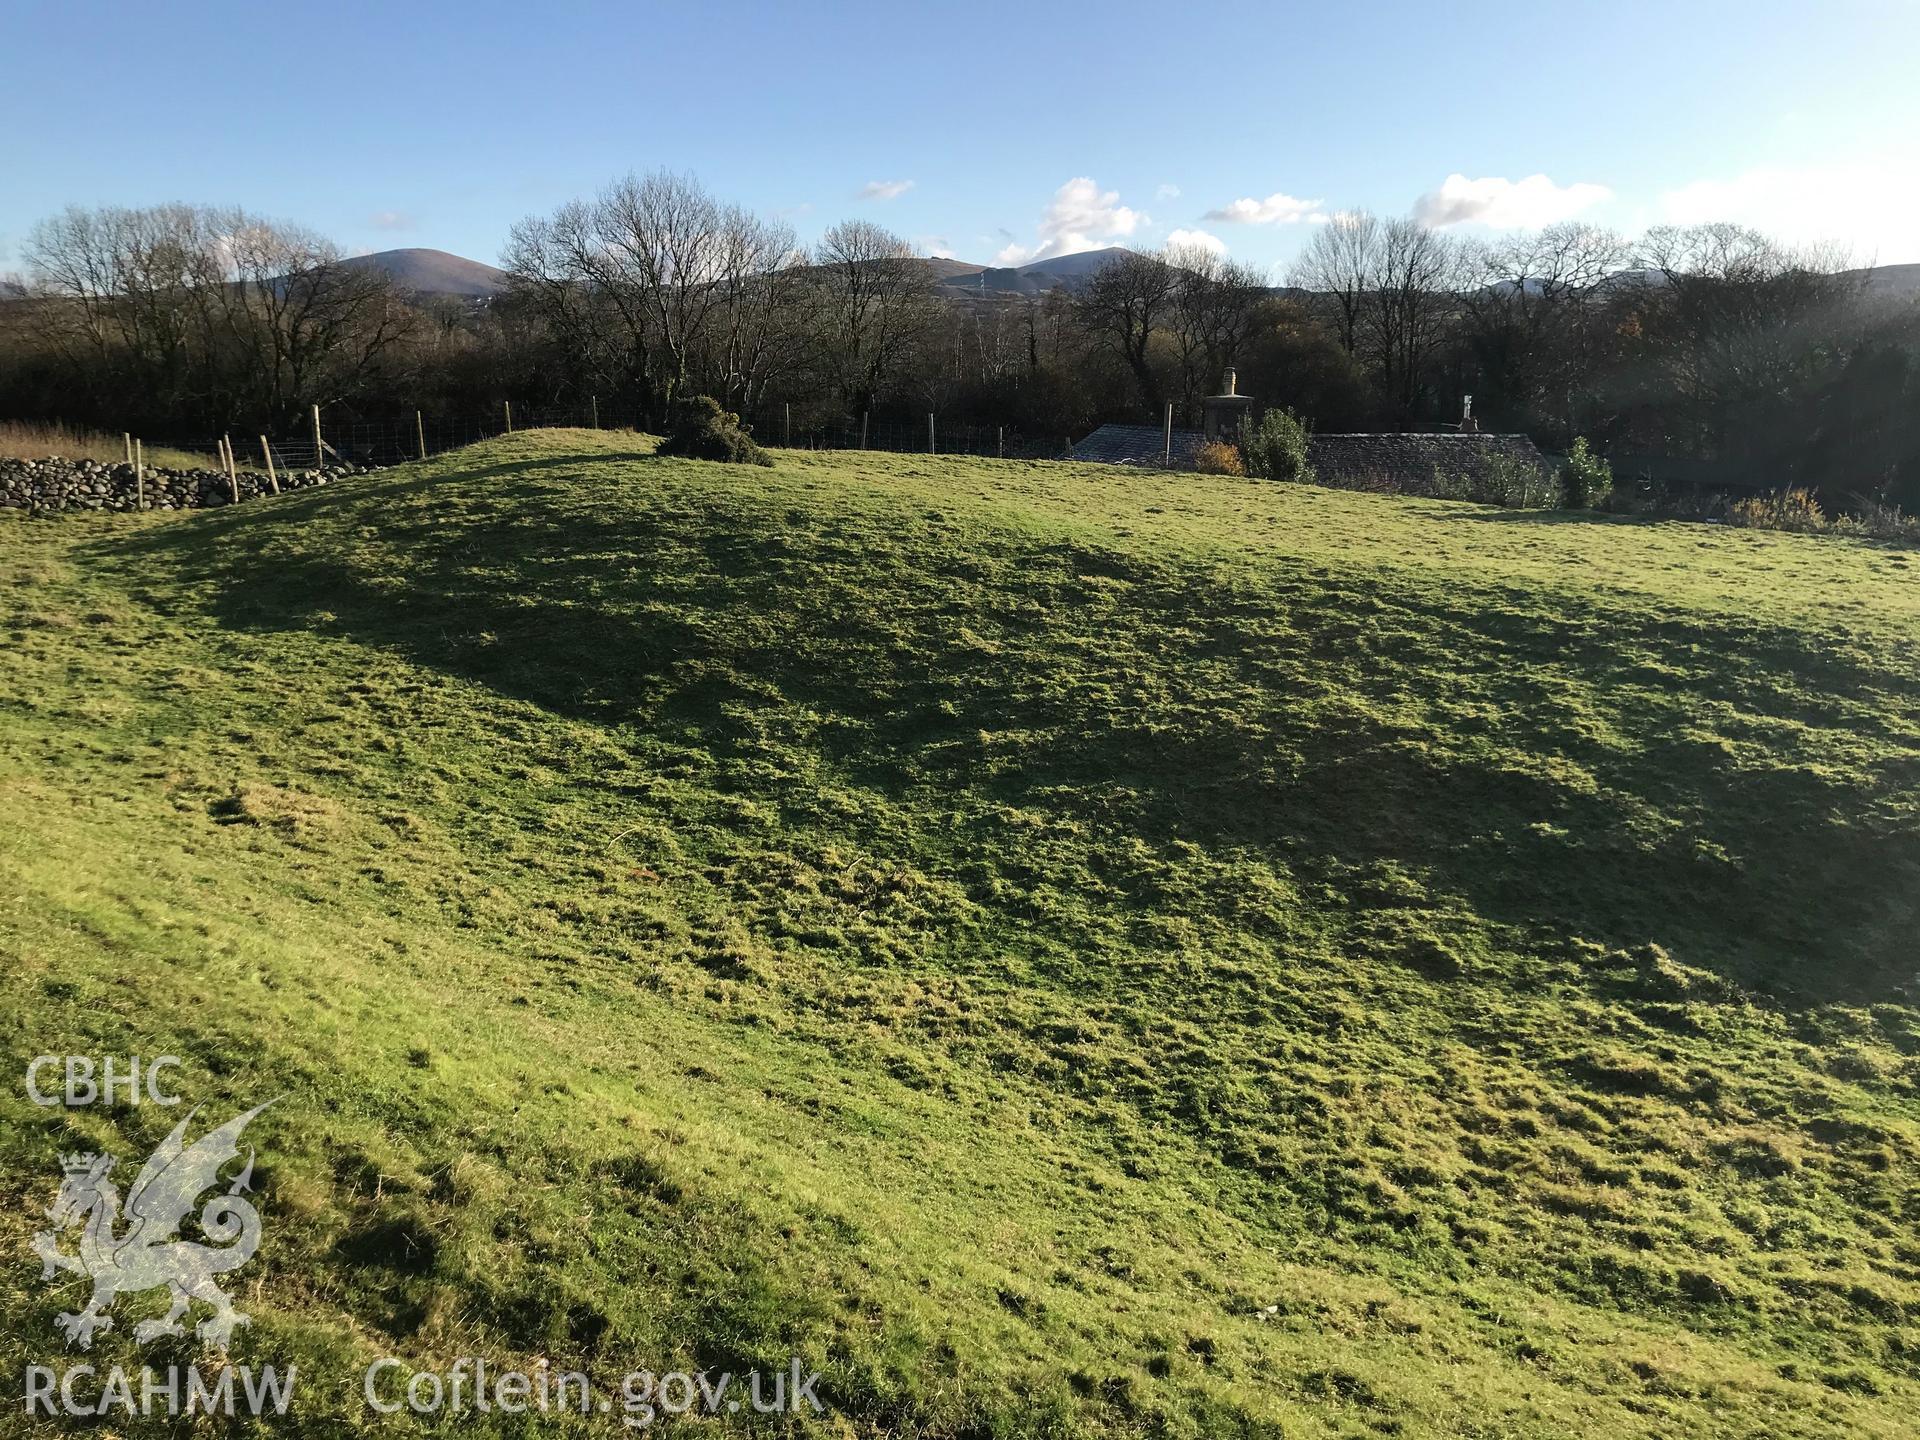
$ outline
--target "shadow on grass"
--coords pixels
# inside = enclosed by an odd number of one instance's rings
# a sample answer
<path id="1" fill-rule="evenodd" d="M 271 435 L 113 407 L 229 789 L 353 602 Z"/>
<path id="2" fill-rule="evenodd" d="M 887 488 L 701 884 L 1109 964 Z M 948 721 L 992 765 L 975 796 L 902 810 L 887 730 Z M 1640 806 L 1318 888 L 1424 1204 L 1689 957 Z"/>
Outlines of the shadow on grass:
<path id="1" fill-rule="evenodd" d="M 1920 681 L 1820 647 L 1797 630 L 1592 609 L 1567 619 L 1552 596 L 1358 576 L 1327 581 L 1304 564 L 1269 571 L 1257 589 L 1190 567 L 982 527 L 963 539 L 917 518 L 920 508 L 800 508 L 794 491 L 675 470 L 671 485 L 565 486 L 564 473 L 607 456 L 509 462 L 448 477 L 373 483 L 204 516 L 98 544 L 150 583 L 181 587 L 236 631 L 323 628 L 563 714 L 699 747 L 743 777 L 778 744 L 804 750 L 848 781 L 956 818 L 965 851 L 1018 885 L 1097 883 L 1108 903 L 1144 917 L 1172 900 L 1092 858 L 1049 872 L 1001 819 L 1005 805 L 1068 817 L 1116 854 L 1136 836 L 1157 848 L 1185 841 L 1264 860 L 1364 899 L 1369 877 L 1400 867 L 1420 874 L 1433 904 L 1458 896 L 1522 947 L 1556 953 L 1573 934 L 1616 947 L 1656 941 L 1687 961 L 1800 1001 L 1871 995 L 1911 968 L 1912 901 L 1920 871 L 1912 823 L 1890 800 L 1920 786 L 1920 756 L 1889 746 L 1851 779 L 1816 748 L 1820 736 L 1873 732 L 1920 715 Z M 1769 764 L 1733 763 L 1699 717 L 1711 715 L 1743 741 L 1762 734 Z M 759 796 L 804 811 L 803 794 Z"/>
<path id="2" fill-rule="evenodd" d="M 1552 526 L 1596 526 L 1625 527 L 1670 523 L 1680 518 L 1671 516 L 1620 515 L 1584 510 L 1556 509 L 1509 509 L 1492 506 L 1462 504 L 1438 515 L 1429 511 L 1426 518 L 1446 523 L 1466 522 L 1504 524 L 1528 524 Z"/>

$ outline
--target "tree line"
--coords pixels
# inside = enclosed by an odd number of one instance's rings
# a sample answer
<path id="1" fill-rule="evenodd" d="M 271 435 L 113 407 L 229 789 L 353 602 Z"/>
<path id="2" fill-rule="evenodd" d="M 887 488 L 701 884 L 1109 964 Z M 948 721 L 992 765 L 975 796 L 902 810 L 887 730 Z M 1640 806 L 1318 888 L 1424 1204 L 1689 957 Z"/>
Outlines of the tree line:
<path id="1" fill-rule="evenodd" d="M 683 399 L 706 395 L 752 420 L 791 415 L 796 426 L 927 414 L 1051 437 L 1081 434 L 1103 420 L 1158 423 L 1167 404 L 1189 425 L 1231 364 L 1244 392 L 1293 410 L 1319 430 L 1427 428 L 1457 422 L 1468 394 L 1482 428 L 1525 432 L 1552 450 L 1583 436 L 1616 453 L 1709 461 L 1827 493 L 1920 504 L 1920 305 L 1882 295 L 1836 251 L 1794 248 L 1732 224 L 1657 228 L 1635 239 L 1575 222 L 1489 241 L 1467 240 L 1408 219 L 1342 212 L 1318 227 L 1282 282 L 1202 247 L 1120 254 L 1076 291 L 1014 296 L 949 285 L 901 237 L 864 220 L 845 221 L 804 247 L 787 224 L 717 199 L 691 176 L 636 175 L 513 227 L 502 255 L 506 292 L 485 302 L 404 293 L 379 269 L 353 265 L 322 235 L 225 207 L 70 210 L 35 227 L 26 244 L 27 276 L 0 308 L 0 414 L 161 431 L 284 428 L 317 404 L 348 418 L 579 405 L 596 395 L 610 412 L 666 418 Z"/>

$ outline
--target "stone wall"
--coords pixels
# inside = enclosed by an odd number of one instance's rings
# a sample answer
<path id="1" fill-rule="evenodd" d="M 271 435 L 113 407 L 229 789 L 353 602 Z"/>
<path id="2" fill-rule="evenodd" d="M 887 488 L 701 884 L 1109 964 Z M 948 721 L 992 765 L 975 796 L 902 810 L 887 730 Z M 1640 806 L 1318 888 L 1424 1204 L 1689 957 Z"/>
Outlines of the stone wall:
<path id="1" fill-rule="evenodd" d="M 52 511 L 74 510 L 131 511 L 136 508 L 135 468 L 125 464 L 53 457 L 41 460 L 0 459 L 0 508 Z M 220 471 L 163 469 L 148 466 L 144 476 L 146 509 L 182 510 L 231 504 L 232 493 L 227 476 Z M 370 472 L 373 467 L 334 464 L 318 470 L 282 471 L 278 480 L 283 491 L 326 484 L 346 476 Z M 266 475 L 243 471 L 238 476 L 242 501 L 272 494 Z"/>

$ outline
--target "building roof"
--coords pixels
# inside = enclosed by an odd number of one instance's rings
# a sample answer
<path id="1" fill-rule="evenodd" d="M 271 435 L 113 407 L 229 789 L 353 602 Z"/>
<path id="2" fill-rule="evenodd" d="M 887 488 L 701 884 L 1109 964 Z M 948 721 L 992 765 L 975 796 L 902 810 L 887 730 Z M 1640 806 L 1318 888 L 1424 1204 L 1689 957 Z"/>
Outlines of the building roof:
<path id="1" fill-rule="evenodd" d="M 1545 468 L 1546 461 L 1529 437 L 1516 434 L 1381 432 L 1316 434 L 1309 440 L 1309 462 L 1321 478 L 1331 483 L 1379 485 L 1383 488 L 1416 488 L 1430 481 L 1436 469 L 1451 477 L 1481 478 L 1494 456 Z M 1095 462 L 1160 467 L 1164 462 L 1164 432 L 1159 426 L 1103 425 L 1073 447 L 1071 458 Z M 1191 469 L 1204 436 L 1200 431 L 1175 429 L 1172 436 L 1172 464 L 1174 469 Z"/>
<path id="2" fill-rule="evenodd" d="M 1309 441 L 1309 461 L 1321 479 L 1340 485 L 1380 483 L 1399 488 L 1429 483 L 1436 470 L 1452 478 L 1482 479 L 1495 457 L 1544 469 L 1546 461 L 1531 439 L 1523 434 L 1383 432 L 1316 434 Z"/>
<path id="3" fill-rule="evenodd" d="M 1093 462 L 1161 467 L 1165 462 L 1165 431 L 1159 426 L 1107 424 L 1100 427 L 1072 447 L 1071 458 Z M 1175 429 L 1172 433 L 1172 467 L 1178 469 L 1191 469 L 1204 439 L 1202 431 Z"/>

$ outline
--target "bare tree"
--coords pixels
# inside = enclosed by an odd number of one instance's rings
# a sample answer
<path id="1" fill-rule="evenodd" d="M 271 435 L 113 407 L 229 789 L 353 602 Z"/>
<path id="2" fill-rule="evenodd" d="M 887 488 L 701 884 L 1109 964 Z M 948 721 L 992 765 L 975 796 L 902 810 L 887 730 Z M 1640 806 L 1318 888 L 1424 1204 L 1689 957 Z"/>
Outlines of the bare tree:
<path id="1" fill-rule="evenodd" d="M 1732 438 L 1757 432 L 1796 387 L 1811 356 L 1839 351 L 1861 324 L 1856 305 L 1864 283 L 1843 252 L 1827 248 L 1803 250 L 1781 245 L 1760 232 L 1730 223 L 1651 229 L 1640 243 L 1640 262 L 1656 283 L 1644 284 L 1633 294 L 1632 314 L 1643 381 L 1655 400 L 1665 399 L 1677 432 L 1669 438 L 1694 453 L 1717 453 Z"/>
<path id="2" fill-rule="evenodd" d="M 630 176 L 604 192 L 596 208 L 596 237 L 621 266 L 636 289 L 661 353 L 656 373 L 668 406 L 683 392 L 695 360 L 695 349 L 707 333 L 709 318 L 723 296 L 727 262 L 727 213 L 694 179 L 662 171 L 637 180 Z"/>
<path id="3" fill-rule="evenodd" d="M 191 413 L 209 420 L 281 421 L 310 404 L 330 402 L 352 389 L 404 331 L 411 313 L 392 296 L 388 279 L 378 270 L 345 266 L 333 246 L 309 232 L 230 209 L 169 205 L 144 209 L 71 210 L 35 228 L 26 251 L 44 293 L 63 303 L 45 309 L 50 335 L 68 358 L 138 394 L 149 413 Z"/>
<path id="4" fill-rule="evenodd" d="M 1361 337 L 1382 393 L 1403 423 L 1416 411 L 1429 360 L 1442 341 L 1456 308 L 1463 277 L 1464 252 L 1455 241 L 1409 217 L 1387 221 L 1379 226 L 1373 268 L 1363 297 Z"/>
<path id="5" fill-rule="evenodd" d="M 816 353 L 836 393 L 852 414 L 869 410 L 894 369 L 910 352 L 939 315 L 930 271 L 904 239 L 867 221 L 846 221 L 828 230 L 813 253 Z"/>
<path id="6" fill-rule="evenodd" d="M 617 389 L 653 392 L 655 347 L 639 284 L 600 242 L 594 206 L 576 200 L 563 206 L 550 218 L 530 217 L 514 224 L 502 257 L 513 307 L 538 318 L 585 377 Z"/>
<path id="7" fill-rule="evenodd" d="M 1161 386 L 1149 361 L 1150 346 L 1157 329 L 1167 316 L 1178 288 L 1179 273 L 1160 256 L 1127 251 L 1105 264 L 1094 275 L 1075 306 L 1082 324 L 1098 342 L 1111 348 L 1124 361 L 1136 385 L 1140 401 L 1150 415 L 1158 411 L 1162 398 Z"/>
<path id="8" fill-rule="evenodd" d="M 1510 423 L 1529 428 L 1557 419 L 1565 441 L 1576 433 L 1575 391 L 1590 391 L 1606 345 L 1607 308 L 1604 302 L 1631 256 L 1631 248 L 1616 232 L 1592 225 L 1568 221 L 1537 232 L 1519 234 L 1465 252 L 1468 280 L 1462 298 L 1468 344 L 1476 367 L 1483 414 L 1506 410 Z"/>
<path id="9" fill-rule="evenodd" d="M 790 226 L 760 219 L 736 207 L 722 214 L 720 276 L 703 366 L 710 379 L 709 389 L 730 408 L 749 414 L 761 401 L 768 382 L 797 363 L 806 339 L 799 320 L 804 282 L 803 257 Z"/>
<path id="10" fill-rule="evenodd" d="M 328 405 L 356 391 L 385 354 L 410 332 L 415 312 L 395 296 L 390 278 L 378 268 L 347 266 L 333 243 L 301 227 L 263 221 L 238 210 L 208 212 L 203 222 L 213 228 L 213 260 L 219 281 L 195 292 L 212 343 L 226 358 L 230 418 L 258 417 L 273 422 L 290 421 L 314 404 Z"/>
<path id="11" fill-rule="evenodd" d="M 528 219 L 515 226 L 503 258 L 516 293 L 578 339 L 603 344 L 610 334 L 618 337 L 628 374 L 669 406 L 684 392 L 701 358 L 716 309 L 727 300 L 729 266 L 738 256 L 739 213 L 721 207 L 692 178 L 661 172 L 642 178 L 629 176 L 610 185 L 592 203 L 570 202 L 548 219 Z"/>
<path id="12" fill-rule="evenodd" d="M 1367 211 L 1338 212 L 1317 229 L 1290 272 L 1291 284 L 1330 304 L 1339 341 L 1349 354 L 1357 354 L 1362 310 L 1379 268 L 1380 222 Z"/>
<path id="13" fill-rule="evenodd" d="M 1177 282 L 1165 323 L 1178 357 L 1182 402 L 1190 422 L 1199 420 L 1201 398 L 1220 382 L 1225 368 L 1234 362 L 1251 333 L 1265 289 L 1261 272 L 1201 246 L 1172 247 L 1164 253 L 1167 264 L 1176 272 Z"/>
<path id="14" fill-rule="evenodd" d="M 24 251 L 41 292 L 63 303 L 44 309 L 46 342 L 97 385 L 123 377 L 125 386 L 138 389 L 157 411 L 174 411 L 194 401 L 196 355 L 191 341 L 195 325 L 193 294 L 196 288 L 217 283 L 199 214 L 186 205 L 170 205 L 141 210 L 72 208 L 32 228 Z"/>

